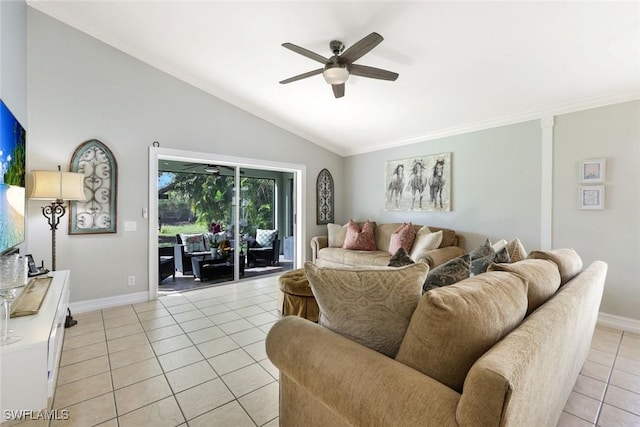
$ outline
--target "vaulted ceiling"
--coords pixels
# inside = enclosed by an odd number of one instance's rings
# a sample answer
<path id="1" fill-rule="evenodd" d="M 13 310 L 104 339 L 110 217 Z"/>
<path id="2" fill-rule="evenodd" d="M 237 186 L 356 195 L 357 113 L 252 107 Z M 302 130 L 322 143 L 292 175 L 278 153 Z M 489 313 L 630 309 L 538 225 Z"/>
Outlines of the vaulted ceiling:
<path id="1" fill-rule="evenodd" d="M 350 155 L 553 114 L 640 98 L 640 2 L 555 1 L 551 2 L 482 2 L 300 1 L 101 1 L 27 0 L 28 5 L 228 102 L 341 155 Z M 342 40 L 348 47 L 375 30 L 385 40 L 356 63 L 398 72 L 400 77 L 394 82 L 351 76 L 346 84 L 346 96 L 336 99 L 321 74 L 283 86 L 279 81 L 320 67 L 319 63 L 281 47 L 287 41 L 329 58 L 329 41 Z"/>

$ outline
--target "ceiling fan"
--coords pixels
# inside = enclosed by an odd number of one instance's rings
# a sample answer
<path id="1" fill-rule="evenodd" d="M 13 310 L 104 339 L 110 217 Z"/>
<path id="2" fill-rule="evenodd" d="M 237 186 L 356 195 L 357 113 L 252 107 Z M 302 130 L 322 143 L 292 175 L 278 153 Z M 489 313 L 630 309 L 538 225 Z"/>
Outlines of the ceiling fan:
<path id="1" fill-rule="evenodd" d="M 355 64 L 353 63 L 359 59 L 378 45 L 383 40 L 382 36 L 375 32 L 373 32 L 356 43 L 343 52 L 345 46 L 343 42 L 336 40 L 330 41 L 330 48 L 333 53 L 332 57 L 328 59 L 311 51 L 291 43 L 283 43 L 282 46 L 304 56 L 324 64 L 323 68 L 318 69 L 311 71 L 280 81 L 279 84 L 286 84 L 319 74 L 323 74 L 326 82 L 332 85 L 334 96 L 337 98 L 343 97 L 345 93 L 345 84 L 350 74 L 358 76 L 384 80 L 395 81 L 399 76 L 397 73 L 377 68 Z"/>
<path id="2" fill-rule="evenodd" d="M 235 169 L 234 167 L 225 165 L 205 164 L 196 163 L 194 164 L 188 163 L 183 165 L 184 169 L 192 169 L 203 167 L 204 172 L 212 174 L 217 175 L 221 174 L 221 167 L 230 171 L 234 171 Z M 244 171 L 240 171 L 241 174 L 244 174 Z"/>

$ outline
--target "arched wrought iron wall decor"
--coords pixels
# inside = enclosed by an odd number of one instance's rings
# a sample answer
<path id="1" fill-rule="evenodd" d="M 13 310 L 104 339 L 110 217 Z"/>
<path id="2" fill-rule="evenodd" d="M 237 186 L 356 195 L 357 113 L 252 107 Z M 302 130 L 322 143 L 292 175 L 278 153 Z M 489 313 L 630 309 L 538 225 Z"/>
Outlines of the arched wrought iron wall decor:
<path id="1" fill-rule="evenodd" d="M 117 233 L 117 162 L 111 150 L 104 144 L 98 140 L 93 139 L 81 144 L 73 154 L 70 167 L 71 171 L 85 174 L 84 185 L 86 200 L 82 201 L 71 202 L 71 213 L 69 217 L 69 234 L 92 234 Z"/>
<path id="2" fill-rule="evenodd" d="M 331 173 L 325 168 L 320 171 L 317 180 L 317 224 L 326 224 L 334 222 L 334 182 Z"/>

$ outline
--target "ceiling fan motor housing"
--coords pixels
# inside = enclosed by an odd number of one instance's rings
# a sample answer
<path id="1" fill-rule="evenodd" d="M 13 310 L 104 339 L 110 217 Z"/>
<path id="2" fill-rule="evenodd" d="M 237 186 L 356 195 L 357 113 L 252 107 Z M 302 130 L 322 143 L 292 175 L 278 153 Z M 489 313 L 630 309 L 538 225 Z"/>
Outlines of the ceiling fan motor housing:
<path id="1" fill-rule="evenodd" d="M 336 40 L 332 40 L 330 43 L 330 49 L 333 53 L 333 54 L 337 56 L 343 52 L 345 46 L 343 42 Z"/>

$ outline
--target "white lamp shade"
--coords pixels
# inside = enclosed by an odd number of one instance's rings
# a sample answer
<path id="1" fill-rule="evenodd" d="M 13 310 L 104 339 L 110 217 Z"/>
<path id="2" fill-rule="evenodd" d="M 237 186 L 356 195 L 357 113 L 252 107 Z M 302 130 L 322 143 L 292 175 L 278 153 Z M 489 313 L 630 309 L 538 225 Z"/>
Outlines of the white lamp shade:
<path id="1" fill-rule="evenodd" d="M 80 173 L 53 171 L 48 171 L 36 170 L 32 172 L 30 192 L 30 199 L 37 200 L 85 200 L 84 187 L 84 175 Z"/>
<path id="2" fill-rule="evenodd" d="M 345 83 L 348 79 L 349 75 L 349 71 L 344 67 L 336 66 L 337 67 L 326 68 L 323 72 L 323 76 L 326 82 L 330 84 L 341 84 Z"/>

